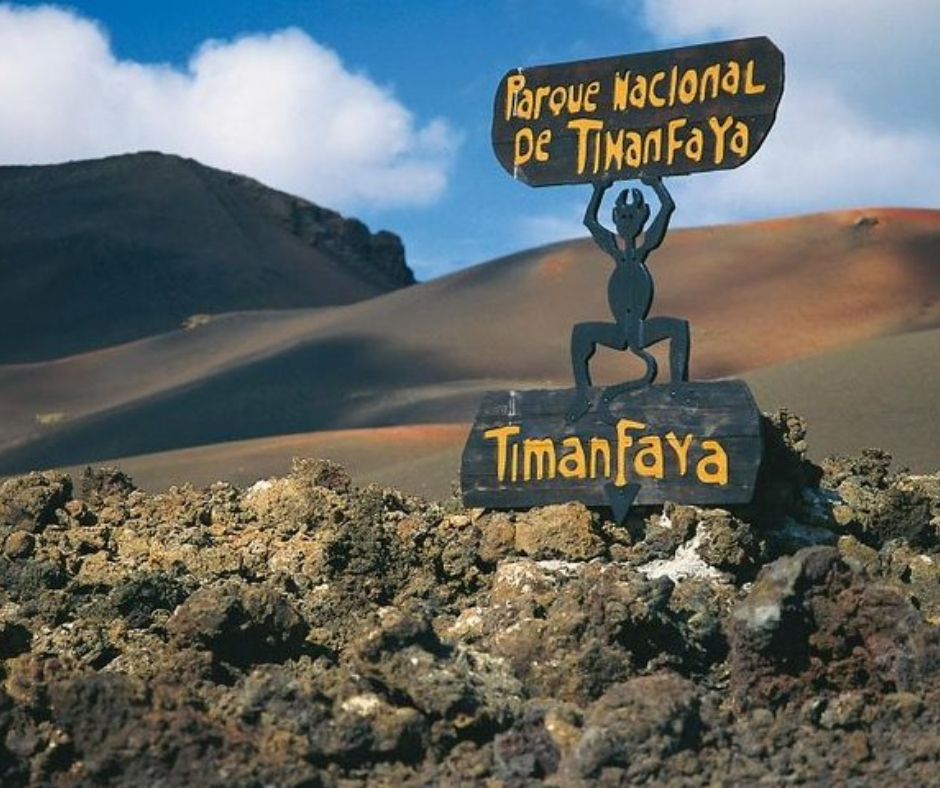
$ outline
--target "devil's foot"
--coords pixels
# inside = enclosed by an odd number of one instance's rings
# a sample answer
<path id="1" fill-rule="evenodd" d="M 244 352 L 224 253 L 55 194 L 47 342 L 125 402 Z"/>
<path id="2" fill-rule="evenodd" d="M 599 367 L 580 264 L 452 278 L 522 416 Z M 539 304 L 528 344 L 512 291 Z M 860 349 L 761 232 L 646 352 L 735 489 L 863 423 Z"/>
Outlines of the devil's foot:
<path id="1" fill-rule="evenodd" d="M 574 400 L 567 412 L 566 417 L 567 422 L 574 422 L 578 420 L 588 412 L 592 406 L 592 401 L 585 393 L 579 393 Z"/>

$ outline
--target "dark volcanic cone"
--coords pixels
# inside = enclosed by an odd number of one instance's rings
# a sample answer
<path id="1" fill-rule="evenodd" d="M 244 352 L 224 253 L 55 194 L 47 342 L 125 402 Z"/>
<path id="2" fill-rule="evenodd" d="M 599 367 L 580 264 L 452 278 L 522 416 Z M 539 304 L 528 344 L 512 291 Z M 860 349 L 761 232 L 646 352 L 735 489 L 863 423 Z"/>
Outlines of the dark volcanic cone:
<path id="1" fill-rule="evenodd" d="M 68 355 L 172 330 L 193 316 L 244 310 L 279 309 L 344 304 L 367 298 L 414 282 L 400 239 L 388 232 L 373 234 L 360 222 L 267 187 L 248 178 L 206 167 L 195 161 L 156 153 L 143 153 L 50 166 L 0 167 L 0 363 L 30 361 Z"/>

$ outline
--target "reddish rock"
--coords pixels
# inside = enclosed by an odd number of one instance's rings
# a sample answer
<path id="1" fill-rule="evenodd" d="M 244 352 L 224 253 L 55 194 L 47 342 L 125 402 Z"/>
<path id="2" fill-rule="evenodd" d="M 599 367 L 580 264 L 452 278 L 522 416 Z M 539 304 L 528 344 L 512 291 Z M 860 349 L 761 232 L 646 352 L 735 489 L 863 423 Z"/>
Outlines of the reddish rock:
<path id="1" fill-rule="evenodd" d="M 790 703 L 801 703 L 823 688 L 840 691 L 865 689 L 880 693 L 920 689 L 940 669 L 940 630 L 926 622 L 909 601 L 889 587 L 864 581 L 842 562 L 836 548 L 816 547 L 780 559 L 764 568 L 745 599 L 735 608 L 730 621 L 731 691 L 741 707 L 765 704 L 773 707 Z"/>

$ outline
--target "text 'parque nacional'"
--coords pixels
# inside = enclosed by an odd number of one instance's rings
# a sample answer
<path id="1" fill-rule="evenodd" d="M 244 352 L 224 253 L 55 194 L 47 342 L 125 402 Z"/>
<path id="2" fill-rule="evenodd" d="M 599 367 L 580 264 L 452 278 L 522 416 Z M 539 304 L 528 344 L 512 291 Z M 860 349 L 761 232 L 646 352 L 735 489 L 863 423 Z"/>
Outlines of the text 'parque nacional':
<path id="1" fill-rule="evenodd" d="M 521 69 L 509 72 L 500 83 L 495 102 L 492 140 L 498 160 L 514 177 L 535 186 L 594 181 L 608 175 L 620 180 L 647 175 L 672 175 L 737 167 L 754 155 L 773 123 L 783 87 L 783 62 L 781 53 L 767 38 L 755 38 L 681 49 Z"/>

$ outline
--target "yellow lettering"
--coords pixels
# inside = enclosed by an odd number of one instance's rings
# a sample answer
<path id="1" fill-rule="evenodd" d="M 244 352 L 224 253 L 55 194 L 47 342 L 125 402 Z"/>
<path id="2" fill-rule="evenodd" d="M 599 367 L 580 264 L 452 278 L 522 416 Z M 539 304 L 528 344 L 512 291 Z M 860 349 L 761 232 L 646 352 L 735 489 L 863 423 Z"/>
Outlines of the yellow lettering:
<path id="1" fill-rule="evenodd" d="M 535 479 L 540 480 L 545 478 L 554 479 L 556 472 L 556 458 L 553 441 L 549 438 L 542 439 L 524 439 L 523 444 L 523 479 L 528 482 L 532 477 L 532 466 L 535 465 Z"/>
<path id="2" fill-rule="evenodd" d="M 533 112 L 533 118 L 538 119 L 541 115 L 542 103 L 552 90 L 551 86 L 538 86 L 535 91 L 534 107 Z"/>
<path id="3" fill-rule="evenodd" d="M 717 98 L 719 93 L 721 68 L 720 64 L 715 64 L 706 68 L 702 74 L 699 87 L 699 101 L 703 104 L 706 100 Z"/>
<path id="4" fill-rule="evenodd" d="M 510 75 L 507 81 L 506 95 L 505 118 L 508 121 L 516 112 L 516 100 L 519 93 L 525 85 L 526 81 L 524 75 L 520 74 Z"/>
<path id="5" fill-rule="evenodd" d="M 740 89 L 741 75 L 740 65 L 735 61 L 728 61 L 726 70 L 722 78 L 722 89 L 727 93 L 731 95 L 737 95 Z"/>
<path id="6" fill-rule="evenodd" d="M 584 118 L 568 121 L 567 128 L 577 131 L 577 170 L 578 174 L 583 174 L 587 165 L 587 158 L 591 132 L 599 133 L 603 128 L 603 122 L 599 120 Z M 595 172 L 599 169 L 598 164 L 599 152 L 595 143 Z"/>
<path id="7" fill-rule="evenodd" d="M 726 485 L 728 481 L 728 460 L 726 452 L 716 440 L 703 440 L 702 445 L 703 449 L 712 452 L 697 462 L 696 473 L 698 480 L 707 484 Z"/>
<path id="8" fill-rule="evenodd" d="M 549 109 L 556 117 L 561 114 L 569 100 L 569 90 L 562 86 L 554 87 L 549 96 Z"/>
<path id="9" fill-rule="evenodd" d="M 683 104 L 687 105 L 692 103 L 696 100 L 698 93 L 698 73 L 693 69 L 688 69 L 683 74 L 680 80 L 678 88 L 679 101 Z"/>
<path id="10" fill-rule="evenodd" d="M 754 73 L 755 61 L 752 59 L 747 62 L 745 69 L 745 94 L 750 95 L 761 94 L 765 92 L 766 88 L 766 84 L 758 84 L 754 82 Z"/>
<path id="11" fill-rule="evenodd" d="M 522 127 L 516 134 L 514 140 L 514 154 L 513 163 L 514 167 L 521 166 L 530 160 L 535 150 L 534 134 L 531 128 L 527 127 Z"/>
<path id="12" fill-rule="evenodd" d="M 603 462 L 603 471 L 600 475 L 605 478 L 609 478 L 611 474 L 611 449 L 609 441 L 606 439 L 592 436 L 590 444 L 590 478 L 598 478 L 598 456 Z"/>
<path id="13" fill-rule="evenodd" d="M 600 91 L 600 83 L 596 80 L 586 85 L 582 83 L 555 87 L 549 96 L 549 108 L 556 117 L 565 112 L 572 115 L 580 113 L 584 109 L 591 111 L 596 110 L 596 104 L 592 99 Z"/>
<path id="14" fill-rule="evenodd" d="M 514 117 L 529 120 L 539 119 L 546 110 L 556 117 L 565 113 L 574 115 L 584 111 L 593 112 L 597 110 L 597 98 L 601 91 L 601 84 L 599 80 L 594 80 L 589 83 L 578 83 L 566 85 L 542 85 L 534 89 L 526 88 L 526 78 L 523 73 L 510 75 L 507 79 L 504 114 L 507 121 Z M 615 88 L 615 110 L 616 108 L 617 92 Z"/>
<path id="15" fill-rule="evenodd" d="M 583 437 L 572 435 L 561 438 L 544 437 L 518 439 L 522 430 L 520 425 L 508 425 L 485 430 L 483 436 L 484 440 L 493 442 L 496 455 L 496 476 L 499 483 L 538 482 L 555 479 L 557 475 L 569 480 L 598 479 L 612 479 L 618 488 L 625 486 L 634 478 L 665 479 L 667 471 L 664 446 L 668 445 L 676 461 L 674 466 L 679 477 L 687 476 L 691 469 L 690 454 L 693 446 L 702 447 L 693 471 L 699 483 L 722 486 L 729 484 L 729 458 L 718 439 L 697 440 L 691 432 L 680 436 L 671 431 L 662 436 L 657 434 L 636 434 L 647 429 L 647 424 L 622 417 L 615 425 L 616 449 L 612 445 L 613 441 L 600 436 Z"/>
<path id="16" fill-rule="evenodd" d="M 511 436 L 518 435 L 522 428 L 516 424 L 487 430 L 483 434 L 484 439 L 495 439 L 497 443 L 497 476 L 499 481 L 504 481 L 506 474 L 508 441 Z M 515 480 L 515 471 L 513 474 L 513 480 Z"/>
<path id="17" fill-rule="evenodd" d="M 619 419 L 616 426 L 617 444 L 617 476 L 615 482 L 616 486 L 625 486 L 627 483 L 627 451 L 633 444 L 633 437 L 627 434 L 628 430 L 645 428 L 645 424 L 626 419 Z"/>
<path id="18" fill-rule="evenodd" d="M 566 438 L 562 441 L 562 445 L 571 449 L 571 451 L 562 456 L 558 464 L 558 471 L 562 477 L 568 478 L 583 479 L 587 477 L 587 462 L 583 446 L 579 438 L 575 436 L 571 436 Z"/>
<path id="19" fill-rule="evenodd" d="M 691 445 L 693 436 L 690 434 L 686 434 L 681 444 L 674 432 L 669 432 L 666 436 L 667 443 L 672 448 L 676 455 L 680 475 L 686 475 L 688 467 L 688 451 Z"/>
<path id="20" fill-rule="evenodd" d="M 661 159 L 662 143 L 662 128 L 656 128 L 647 132 L 644 142 L 643 155 L 643 164 L 651 162 L 657 162 Z"/>
<path id="21" fill-rule="evenodd" d="M 597 110 L 596 98 L 600 91 L 600 81 L 596 80 L 589 83 L 585 91 L 584 100 L 583 105 L 586 112 L 593 112 Z"/>
<path id="22" fill-rule="evenodd" d="M 704 149 L 704 135 L 701 129 L 693 128 L 686 143 L 684 151 L 685 156 L 690 159 L 697 162 L 701 161 Z"/>
<path id="23" fill-rule="evenodd" d="M 652 76 L 649 83 L 649 103 L 654 107 L 659 108 L 665 106 L 666 100 L 658 95 L 656 91 L 657 85 L 663 81 L 666 75 L 665 72 L 658 72 Z"/>
<path id="24" fill-rule="evenodd" d="M 644 108 L 646 104 L 647 84 L 647 78 L 641 75 L 637 75 L 634 80 L 633 85 L 629 93 L 630 104 L 639 109 Z"/>
<path id="25" fill-rule="evenodd" d="M 640 134 L 634 131 L 630 131 L 626 133 L 627 144 L 627 148 L 625 152 L 625 160 L 629 167 L 638 168 L 642 166 L 643 152 L 643 140 Z"/>
<path id="26" fill-rule="evenodd" d="M 667 159 L 667 164 L 672 165 L 675 159 L 675 154 L 684 146 L 684 141 L 677 137 L 678 131 L 687 125 L 687 120 L 684 118 L 679 118 L 669 121 L 668 126 Z"/>
<path id="27" fill-rule="evenodd" d="M 664 458 L 662 440 L 657 436 L 644 436 L 638 442 L 643 448 L 638 451 L 634 459 L 634 467 L 636 472 L 639 476 L 664 479 Z"/>
<path id="28" fill-rule="evenodd" d="M 711 116 L 708 122 L 715 136 L 714 155 L 714 164 L 719 165 L 723 162 L 725 155 L 725 136 L 733 121 L 733 117 L 729 116 L 723 122 L 719 122 L 717 117 Z"/>
<path id="29" fill-rule="evenodd" d="M 749 146 L 749 129 L 746 123 L 738 120 L 735 124 L 735 130 L 729 142 L 729 149 L 739 157 L 743 158 L 747 155 Z"/>
<path id="30" fill-rule="evenodd" d="M 605 171 L 609 171 L 612 164 L 616 165 L 616 169 L 623 169 L 623 157 L 624 153 L 623 149 L 624 135 L 623 129 L 620 129 L 616 134 L 606 131 L 604 132 L 605 148 Z"/>
<path id="31" fill-rule="evenodd" d="M 551 129 L 542 129 L 536 138 L 531 127 L 522 127 L 516 134 L 514 140 L 514 151 L 513 164 L 515 168 L 525 164 L 534 156 L 537 161 L 549 161 L 549 153 L 546 149 L 552 138 Z"/>
<path id="32" fill-rule="evenodd" d="M 627 71 L 623 76 L 619 71 L 615 73 L 614 82 L 613 111 L 626 111 L 628 107 L 628 88 L 631 71 Z"/>

